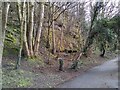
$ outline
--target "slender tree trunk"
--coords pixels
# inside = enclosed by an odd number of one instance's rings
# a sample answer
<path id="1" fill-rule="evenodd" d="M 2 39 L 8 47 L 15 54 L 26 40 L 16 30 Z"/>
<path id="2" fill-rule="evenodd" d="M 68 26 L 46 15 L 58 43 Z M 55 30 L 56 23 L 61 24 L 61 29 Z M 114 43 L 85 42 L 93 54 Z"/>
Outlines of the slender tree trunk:
<path id="1" fill-rule="evenodd" d="M 50 38 L 49 40 L 50 32 L 50 26 L 48 26 L 48 29 L 47 40 L 46 48 L 50 48 Z"/>
<path id="2" fill-rule="evenodd" d="M 30 56 L 33 57 L 33 31 L 34 27 L 33 29 L 34 23 L 34 2 L 30 2 L 30 12 L 29 25 L 30 25 L 29 32 L 28 40 L 29 46 Z"/>
<path id="3" fill-rule="evenodd" d="M 3 24 L 2 27 L 3 25 L 2 29 L 3 27 L 2 33 L 3 31 L 3 36 L 4 37 L 2 38 L 5 38 L 5 34 L 7 27 L 8 15 L 9 10 L 10 6 L 10 3 L 6 2 L 3 2 L 3 6 L 2 15 L 3 21 L 2 19 Z M 5 39 L 3 39 L 3 44 L 4 42 L 4 40 Z"/>
<path id="4" fill-rule="evenodd" d="M 5 28 L 3 28 L 4 26 L 2 28 L 2 2 L 0 2 L 0 28 L 1 26 L 0 31 L 0 66 L 2 61 L 2 56 L 4 44 L 3 40 L 4 42 L 3 38 L 4 40 L 3 35 L 3 30 L 1 30 Z M 0 71 L 1 74 L 1 70 Z M 1 81 L 0 83 L 2 83 Z M 5 9 L 5 8 L 4 7 L 4 9 Z M 1 68 L 1 65 L 0 67 Z M 1 75 L 1 76 L 2 76 L 3 75 Z"/>
<path id="5" fill-rule="evenodd" d="M 42 2 L 40 2 L 40 10 L 41 8 L 40 15 L 39 19 L 40 18 L 39 20 L 39 24 L 36 37 L 35 40 L 34 51 L 34 55 L 37 56 L 38 56 L 39 47 L 41 34 L 42 28 L 44 17 L 44 3 Z"/>
<path id="6" fill-rule="evenodd" d="M 47 41 L 46 48 L 50 48 L 50 38 L 49 40 L 50 32 L 50 22 L 51 18 L 50 15 L 51 17 L 50 13 L 51 15 L 51 10 L 50 6 L 51 6 L 49 2 L 49 4 L 48 11 L 49 9 L 48 14 L 48 30 Z"/>
<path id="7" fill-rule="evenodd" d="M 23 12 L 21 12 L 21 7 L 22 3 L 18 1 L 18 8 L 20 20 L 20 26 L 21 24 L 20 29 L 20 46 L 18 58 L 16 66 L 16 70 L 17 69 L 19 68 L 22 55 L 20 54 L 22 54 L 23 44 L 23 37 L 24 23 L 25 11 L 24 12 L 25 8 L 24 10 L 25 6 L 25 2 L 24 0 L 23 7 Z"/>
<path id="8" fill-rule="evenodd" d="M 99 56 L 104 57 L 105 53 L 105 49 L 103 48 L 102 54 Z"/>
<path id="9" fill-rule="evenodd" d="M 120 53 L 120 33 L 120 29 L 119 27 L 117 31 L 118 31 L 117 35 L 118 34 L 117 38 L 118 40 L 118 48 L 117 48 L 119 51 L 118 53 Z"/>
<path id="10" fill-rule="evenodd" d="M 0 2 L 0 26 L 2 30 L 0 30 L 0 64 L 1 66 L 2 56 L 4 46 L 5 34 L 7 27 L 8 15 L 10 4 L 11 3 L 6 2 L 2 2 L 4 3 Z"/>
<path id="11" fill-rule="evenodd" d="M 25 17 L 24 24 L 24 30 L 23 34 L 24 33 L 23 37 L 25 38 L 23 40 L 24 42 L 25 51 L 24 49 L 25 53 L 26 55 L 27 53 L 27 57 L 30 57 L 30 54 L 28 46 L 27 33 L 27 14 L 26 16 L 27 12 L 26 14 L 27 10 L 26 5 L 24 9 L 25 10 L 25 14 L 24 19 Z"/>
<path id="12" fill-rule="evenodd" d="M 104 57 L 105 51 L 104 45 L 102 43 L 101 46 L 101 50 L 102 54 L 99 55 L 102 57 Z"/>
<path id="13" fill-rule="evenodd" d="M 3 41 L 4 38 L 2 36 L 3 32 L 2 31 L 2 2 L 0 2 L 0 28 L 1 26 L 0 31 L 0 89 L 2 89 L 2 63 L 1 65 L 2 61 L 3 49 L 4 44 Z"/>
<path id="14" fill-rule="evenodd" d="M 61 34 L 60 43 L 61 51 L 63 47 L 63 25 L 61 28 Z"/>
<path id="15" fill-rule="evenodd" d="M 52 26 L 52 53 L 55 54 L 56 52 L 56 48 L 55 35 L 54 22 L 54 15 L 52 15 L 53 19 Z M 54 12 L 54 4 L 53 7 L 52 11 Z"/>
<path id="16" fill-rule="evenodd" d="M 30 19 L 30 2 L 27 2 L 27 33 L 26 34 L 27 38 L 28 48 L 29 50 L 29 31 L 30 27 L 29 23 Z M 30 51 L 29 52 L 30 54 Z"/>
<path id="17" fill-rule="evenodd" d="M 30 16 L 29 18 L 30 14 L 30 2 L 27 2 L 27 23 L 29 23 L 29 20 Z M 29 25 L 28 24 L 28 26 L 29 26 Z"/>

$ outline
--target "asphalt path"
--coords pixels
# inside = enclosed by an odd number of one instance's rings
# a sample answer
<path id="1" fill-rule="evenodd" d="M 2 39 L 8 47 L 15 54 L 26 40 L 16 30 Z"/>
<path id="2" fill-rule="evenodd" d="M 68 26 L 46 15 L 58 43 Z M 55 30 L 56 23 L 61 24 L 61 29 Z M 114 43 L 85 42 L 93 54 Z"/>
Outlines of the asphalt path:
<path id="1" fill-rule="evenodd" d="M 79 76 L 74 78 L 73 79 L 66 82 L 62 84 L 57 86 L 57 88 L 118 88 L 118 61 L 120 61 L 118 58 L 114 58 L 116 59 L 110 60 L 106 62 L 101 65 L 94 67 L 87 72 L 82 75 Z"/>

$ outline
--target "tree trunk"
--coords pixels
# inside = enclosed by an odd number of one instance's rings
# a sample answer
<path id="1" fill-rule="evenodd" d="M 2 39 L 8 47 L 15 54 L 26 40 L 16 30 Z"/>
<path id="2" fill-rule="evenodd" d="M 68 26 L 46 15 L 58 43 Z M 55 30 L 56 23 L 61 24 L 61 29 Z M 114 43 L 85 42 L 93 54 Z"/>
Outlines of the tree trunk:
<path id="1" fill-rule="evenodd" d="M 50 48 L 50 38 L 49 40 L 50 32 L 50 22 L 51 18 L 50 15 L 51 17 L 50 13 L 51 15 L 51 10 L 50 6 L 51 6 L 49 2 L 49 4 L 48 11 L 49 9 L 48 14 L 48 30 L 47 41 L 46 48 Z"/>
<path id="2" fill-rule="evenodd" d="M 88 48 L 92 45 L 94 37 L 94 34 L 92 33 L 93 31 L 93 27 L 95 19 L 96 20 L 98 13 L 99 9 L 100 11 L 101 6 L 101 2 L 96 2 L 95 6 L 94 7 L 94 12 L 95 13 L 91 14 L 91 23 L 90 28 L 88 34 L 88 36 L 86 40 L 85 45 L 83 48 L 82 52 L 84 52 L 84 55 L 87 56 L 86 51 L 87 53 Z"/>
<path id="3" fill-rule="evenodd" d="M 4 37 L 3 36 L 4 33 L 3 33 L 3 30 L 6 30 L 4 29 L 6 27 L 2 26 L 2 2 L 0 2 L 0 26 L 1 28 L 0 28 L 0 66 L 2 61 L 2 53 L 3 53 L 4 42 L 3 41 L 4 41 Z M 5 8 L 3 8 L 3 11 Z M 0 73 L 1 73 L 1 70 L 0 70 Z M 1 68 L 1 66 L 0 67 Z M 0 82 L 0 83 L 2 83 Z M 4 19 L 5 19 L 5 18 Z M 5 21 L 5 20 L 4 20 Z M 3 30 L 2 29 L 3 29 Z"/>
<path id="4" fill-rule="evenodd" d="M 2 26 L 3 30 L 2 28 L 3 35 L 3 39 L 4 37 L 3 42 L 4 44 L 5 34 L 7 27 L 8 15 L 9 10 L 10 6 L 10 3 L 6 2 L 3 2 L 3 8 L 2 13 L 2 17 L 3 21 L 2 19 L 3 25 L 2 24 L 3 28 Z"/>
<path id="5" fill-rule="evenodd" d="M 28 50 L 29 48 L 29 31 L 30 27 L 29 23 L 30 19 L 30 2 L 27 2 L 27 33 L 26 34 L 27 38 L 28 42 L 27 40 L 28 46 Z M 30 51 L 29 50 L 29 52 L 30 52 Z"/>
<path id="6" fill-rule="evenodd" d="M 47 41 L 46 48 L 50 48 L 50 38 L 49 40 L 50 36 L 49 38 L 50 34 L 50 26 L 48 26 L 48 30 L 47 37 Z"/>
<path id="7" fill-rule="evenodd" d="M 53 19 L 52 26 L 52 53 L 55 54 L 56 52 L 56 48 L 55 35 L 54 22 L 54 15 L 52 15 Z M 54 13 L 54 4 L 52 10 Z"/>
<path id="8" fill-rule="evenodd" d="M 24 10 L 25 6 L 25 2 L 24 0 L 23 7 L 23 12 L 21 12 L 21 7 L 22 3 L 18 1 L 18 8 L 20 20 L 20 46 L 18 58 L 16 66 L 16 70 L 17 69 L 19 68 L 22 55 L 20 54 L 22 54 L 23 44 L 23 37 L 24 23 L 25 11 L 24 12 L 25 8 Z"/>
<path id="9" fill-rule="evenodd" d="M 104 45 L 102 43 L 101 46 L 101 50 L 102 54 L 99 55 L 102 57 L 104 57 L 105 51 Z"/>
<path id="10" fill-rule="evenodd" d="M 1 36 L 3 35 L 2 28 L 2 10 L 3 6 L 2 8 L 2 2 L 0 2 L 0 28 L 1 26 L 0 31 L 0 89 L 2 89 L 2 66 L 1 62 L 2 64 L 2 60 L 3 48 L 4 45 L 3 40 L 4 38 Z"/>
<path id="11" fill-rule="evenodd" d="M 42 28 L 44 17 L 44 3 L 42 2 L 40 2 L 40 10 L 41 8 L 40 15 L 39 19 L 40 17 L 39 24 L 36 37 L 35 40 L 34 51 L 34 55 L 37 56 L 38 54 L 40 41 L 41 34 Z"/>
<path id="12" fill-rule="evenodd" d="M 2 2 L 4 3 L 0 2 L 0 18 L 1 22 L 0 20 L 0 26 L 2 30 L 0 30 L 1 31 L 0 34 L 0 65 L 2 60 L 2 55 L 4 46 L 5 34 L 7 27 L 8 15 L 10 4 L 11 3 L 6 2 Z"/>
<path id="13" fill-rule="evenodd" d="M 99 56 L 104 57 L 105 53 L 105 49 L 103 49 L 102 54 Z"/>
<path id="14" fill-rule="evenodd" d="M 59 50 L 61 51 L 63 47 L 63 25 L 61 28 L 61 33 L 60 44 L 61 49 Z"/>
<path id="15" fill-rule="evenodd" d="M 98 13 L 99 9 L 100 11 L 101 5 L 100 6 L 101 2 L 96 2 L 95 6 L 94 7 L 94 12 L 92 16 L 91 17 L 91 23 L 90 28 L 88 33 L 88 37 L 87 38 L 84 46 L 82 50 L 82 51 L 79 52 L 78 57 L 78 58 L 75 58 L 77 59 L 73 62 L 72 66 L 76 66 L 74 68 L 75 70 L 78 64 L 75 64 L 80 60 L 78 59 L 83 55 L 85 55 L 87 58 L 87 54 L 86 54 L 88 49 L 89 49 L 93 42 L 94 36 L 93 32 L 92 34 L 94 22 L 97 17 Z"/>
<path id="16" fill-rule="evenodd" d="M 24 19 L 25 17 L 24 24 L 24 30 L 23 34 L 24 32 L 23 38 L 24 36 L 23 42 L 24 40 L 24 46 L 25 48 L 24 47 L 25 51 L 24 49 L 26 55 L 28 56 L 26 57 L 30 57 L 30 54 L 28 46 L 27 33 L 27 14 L 26 16 L 27 12 L 26 14 L 27 10 L 26 5 L 24 9 L 25 10 L 25 14 Z M 29 3 L 28 1 L 27 3 Z"/>
<path id="17" fill-rule="evenodd" d="M 33 57 L 33 34 L 34 20 L 34 2 L 30 2 L 30 12 L 29 25 L 30 25 L 29 30 L 28 42 L 30 54 L 31 57 Z"/>
<path id="18" fill-rule="evenodd" d="M 87 58 L 87 52 L 91 45 L 93 44 L 94 34 L 90 33 L 89 32 L 89 37 L 88 35 L 84 48 L 83 46 L 82 52 L 84 52 L 84 54 Z"/>

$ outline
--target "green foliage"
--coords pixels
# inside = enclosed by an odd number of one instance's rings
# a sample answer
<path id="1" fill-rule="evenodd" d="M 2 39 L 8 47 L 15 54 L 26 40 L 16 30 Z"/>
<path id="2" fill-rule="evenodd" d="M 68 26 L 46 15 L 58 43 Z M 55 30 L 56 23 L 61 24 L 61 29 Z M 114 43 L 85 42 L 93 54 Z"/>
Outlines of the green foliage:
<path id="1" fill-rule="evenodd" d="M 95 40 L 97 44 L 97 45 L 101 51 L 101 48 L 102 50 L 101 44 L 105 46 L 104 47 L 105 49 L 108 45 L 109 47 L 109 48 L 114 46 L 114 44 L 117 40 L 117 36 L 115 32 L 114 34 L 114 31 L 110 26 L 111 23 L 116 23 L 114 22 L 116 21 L 112 21 L 110 22 L 108 19 L 102 18 L 104 19 L 97 20 L 94 26 L 94 32 L 92 33 L 96 33 Z"/>
<path id="2" fill-rule="evenodd" d="M 108 27 L 112 29 L 114 29 L 114 32 L 115 30 L 116 32 L 115 28 L 116 29 L 120 28 L 120 24 L 119 26 L 120 22 L 120 16 L 114 16 L 114 17 L 110 19 L 107 23 L 108 23 Z"/>
<path id="3" fill-rule="evenodd" d="M 8 29 L 6 31 L 6 36 L 5 40 L 7 41 L 15 44 L 19 42 L 18 39 L 19 41 L 19 37 L 20 29 L 18 27 L 10 25 L 8 25 Z"/>
<path id="4" fill-rule="evenodd" d="M 4 45 L 4 50 L 3 55 L 6 56 L 9 54 L 17 55 L 19 50 L 19 28 L 11 25 L 8 25 L 8 27 L 6 31 L 6 35 Z"/>
<path id="5" fill-rule="evenodd" d="M 5 46 L 3 52 L 3 56 L 14 55 L 18 55 L 19 48 L 12 43 L 9 43 L 5 41 Z"/>
<path id="6" fill-rule="evenodd" d="M 27 87 L 31 85 L 33 84 L 30 82 L 32 82 L 32 78 L 26 77 L 28 74 L 32 74 L 26 71 L 20 70 L 7 70 L 3 69 L 2 76 L 2 84 L 3 88 L 8 88 L 12 87 L 10 88 L 21 87 Z"/>
<path id="7" fill-rule="evenodd" d="M 25 87 L 31 85 L 31 81 L 30 83 L 29 78 L 23 79 L 25 78 L 18 80 L 18 87 Z"/>

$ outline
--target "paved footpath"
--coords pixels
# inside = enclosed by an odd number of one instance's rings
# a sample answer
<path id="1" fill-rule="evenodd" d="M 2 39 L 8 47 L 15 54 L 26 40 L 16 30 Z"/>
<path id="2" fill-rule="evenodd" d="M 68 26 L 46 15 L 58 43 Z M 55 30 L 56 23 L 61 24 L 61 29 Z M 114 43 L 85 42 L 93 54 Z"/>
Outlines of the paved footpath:
<path id="1" fill-rule="evenodd" d="M 73 78 L 73 79 L 58 86 L 56 87 L 61 88 L 118 88 L 118 61 L 120 61 L 120 60 L 117 59 L 119 58 L 115 58 L 115 59 L 108 61 L 103 64 L 99 66 L 97 66 L 91 69 L 87 72 L 82 75 L 78 76 L 79 77 Z"/>

